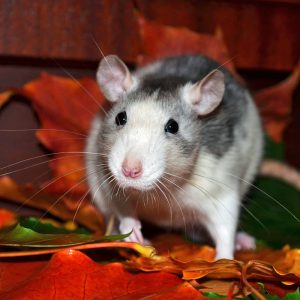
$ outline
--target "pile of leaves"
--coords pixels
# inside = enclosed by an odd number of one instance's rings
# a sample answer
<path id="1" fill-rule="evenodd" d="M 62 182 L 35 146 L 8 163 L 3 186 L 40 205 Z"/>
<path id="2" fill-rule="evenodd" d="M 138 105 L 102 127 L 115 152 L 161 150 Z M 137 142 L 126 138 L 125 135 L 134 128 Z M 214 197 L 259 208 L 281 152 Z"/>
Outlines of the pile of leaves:
<path id="1" fill-rule="evenodd" d="M 6 210 L 0 210 L 0 243 L 2 247 L 0 267 L 1 280 L 0 299 L 48 299 L 52 297 L 67 299 L 88 298 L 117 299 L 139 299 L 145 297 L 152 299 L 196 299 L 245 297 L 250 294 L 253 299 L 278 299 L 276 295 L 292 299 L 299 299 L 300 271 L 300 250 L 287 247 L 275 251 L 265 247 L 255 252 L 237 252 L 234 260 L 214 260 L 214 248 L 194 244 L 177 235 L 159 236 L 152 240 L 153 247 L 146 247 L 133 243 L 118 242 L 125 236 L 104 236 L 105 226 L 102 215 L 91 203 L 86 182 L 83 158 L 85 141 L 93 115 L 106 103 L 94 79 L 88 78 L 78 79 L 54 76 L 44 73 L 37 79 L 16 90 L 11 90 L 0 94 L 0 107 L 9 101 L 12 95 L 19 94 L 28 99 L 39 118 L 42 127 L 36 132 L 37 138 L 52 154 L 49 164 L 54 178 L 37 188 L 30 184 L 20 185 L 9 176 L 9 165 L 2 168 L 0 180 L 0 199 L 43 210 L 64 222 L 72 221 L 82 229 L 75 229 L 61 224 L 57 226 L 53 221 L 44 224 L 34 219 L 21 219 L 15 214 Z M 175 28 L 152 23 L 139 16 L 142 51 L 136 62 L 141 65 L 162 57 L 179 54 L 206 54 L 230 70 L 238 80 L 242 81 L 235 69 L 219 30 L 212 36 L 193 32 L 185 28 Z M 292 95 L 299 82 L 299 65 L 285 81 L 256 93 L 255 99 L 260 110 L 270 149 L 266 153 L 272 158 L 283 160 L 281 141 L 284 131 L 290 121 Z M 256 197 L 280 210 L 290 210 L 285 218 L 292 227 L 289 244 L 297 244 L 295 237 L 300 234 L 299 215 L 296 209 L 299 192 L 291 187 L 281 188 L 279 197 L 281 201 L 277 206 L 276 187 L 262 179 L 256 186 L 269 194 L 256 190 Z M 274 216 L 278 218 L 278 212 L 271 214 L 272 218 L 258 215 L 255 200 L 249 210 L 253 209 L 254 220 L 242 219 L 242 227 L 268 244 L 277 247 L 287 227 L 281 222 L 274 223 Z M 81 251 L 99 249 L 95 261 Z M 109 258 L 101 255 L 103 248 L 109 248 Z M 261 225 L 271 229 L 267 239 Z M 28 158 L 34 166 L 36 158 Z M 274 224 L 280 224 L 281 229 L 273 228 Z M 276 200 L 270 204 L 270 197 Z"/>

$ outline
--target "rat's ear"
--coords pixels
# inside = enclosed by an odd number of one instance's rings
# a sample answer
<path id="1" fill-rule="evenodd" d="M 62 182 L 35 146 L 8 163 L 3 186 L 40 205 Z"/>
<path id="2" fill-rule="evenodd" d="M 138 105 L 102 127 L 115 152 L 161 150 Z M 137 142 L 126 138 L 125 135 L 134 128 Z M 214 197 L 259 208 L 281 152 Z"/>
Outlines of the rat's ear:
<path id="1" fill-rule="evenodd" d="M 193 84 L 187 84 L 183 89 L 183 96 L 184 100 L 190 104 L 197 113 L 198 115 L 202 116 L 206 115 L 210 113 L 219 105 L 222 100 L 224 94 L 225 86 L 224 79 L 224 75 L 220 70 L 215 69 L 206 76 L 201 80 Z"/>
<path id="2" fill-rule="evenodd" d="M 97 76 L 97 81 L 104 95 L 109 101 L 114 102 L 118 101 L 124 93 L 126 93 L 131 88 L 133 84 L 133 80 L 130 72 L 127 67 L 119 57 L 115 55 L 110 55 L 103 58 L 100 63 L 98 68 L 96 78 Z"/>

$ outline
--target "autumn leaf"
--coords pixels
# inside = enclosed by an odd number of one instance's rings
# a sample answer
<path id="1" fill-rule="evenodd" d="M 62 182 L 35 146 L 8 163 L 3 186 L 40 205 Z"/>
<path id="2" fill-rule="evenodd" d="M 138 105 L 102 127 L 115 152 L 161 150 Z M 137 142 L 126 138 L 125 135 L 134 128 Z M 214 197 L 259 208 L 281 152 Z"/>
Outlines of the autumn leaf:
<path id="1" fill-rule="evenodd" d="M 7 102 L 12 94 L 12 92 L 11 91 L 7 91 L 0 94 L 0 108 Z"/>
<path id="2" fill-rule="evenodd" d="M 146 297 L 150 299 L 205 299 L 190 283 L 200 289 L 213 289 L 215 285 L 223 283 L 222 291 L 231 299 L 235 284 L 248 293 L 256 293 L 255 282 L 270 281 L 279 285 L 299 285 L 300 267 L 299 250 L 286 248 L 280 251 L 266 250 L 258 252 L 237 252 L 234 260 L 224 260 L 214 261 L 215 250 L 207 246 L 201 246 L 185 242 L 180 244 L 162 237 L 161 245 L 158 241 L 153 241 L 159 255 L 155 255 L 154 249 L 133 243 L 119 242 L 95 243 L 89 236 L 67 235 L 71 239 L 67 245 L 66 235 L 48 236 L 52 243 L 51 247 L 63 244 L 72 250 L 62 251 L 57 247 L 44 250 L 0 252 L 0 257 L 12 257 L 29 256 L 56 253 L 49 262 L 0 262 L 1 283 L 0 292 L 0 299 L 48 299 L 52 297 L 76 299 L 100 297 L 106 299 L 116 298 L 123 299 Z M 44 191 L 36 190 L 31 185 L 20 186 L 7 177 L 0 178 L 0 197 L 24 205 L 28 205 L 47 211 L 63 220 L 75 219 L 78 223 L 103 235 L 104 230 L 103 217 L 90 203 L 87 191 L 83 158 L 84 145 L 92 116 L 102 107 L 106 105 L 95 80 L 87 79 L 77 80 L 43 74 L 40 78 L 29 83 L 15 92 L 24 95 L 32 104 L 42 125 L 37 134 L 39 141 L 53 153 L 50 165 L 54 179 L 43 185 Z M 142 38 L 143 52 L 139 58 L 139 63 L 144 64 L 158 58 L 180 54 L 205 54 L 222 64 L 238 77 L 219 30 L 213 35 L 200 34 L 185 28 L 178 28 L 162 25 L 140 18 L 140 29 Z M 299 65 L 292 75 L 285 81 L 276 86 L 260 91 L 255 97 L 262 113 L 264 125 L 271 137 L 277 141 L 282 140 L 282 134 L 289 121 L 292 93 L 299 81 Z M 102 249 L 100 248 L 124 248 L 137 251 L 142 257 L 127 251 L 128 264 L 136 274 L 126 271 L 121 264 L 110 264 L 103 266 L 94 262 L 81 253 L 74 250 Z M 3 245 L 28 246 L 29 241 L 40 247 L 45 235 L 16 226 L 9 234 L 2 235 Z M 0 106 L 7 102 L 13 92 L 9 91 L 0 95 Z M 21 236 L 22 241 L 16 241 L 15 236 Z M 138 273 L 137 270 L 151 273 Z M 63 237 L 64 241 L 56 240 Z"/>
<path id="3" fill-rule="evenodd" d="M 223 39 L 222 34 L 220 29 L 217 30 L 215 35 L 204 34 L 192 31 L 187 28 L 167 26 L 148 20 L 139 15 L 139 22 L 142 45 L 142 53 L 139 57 L 138 61 L 140 65 L 143 65 L 164 57 L 183 54 L 200 54 L 205 55 L 215 60 L 226 68 L 240 80 L 243 81 L 237 73 L 231 59 Z M 274 86 L 258 91 L 255 96 L 256 102 L 260 111 L 265 129 L 274 141 L 278 142 L 282 141 L 282 136 L 285 129 L 289 123 L 292 106 L 292 95 L 299 82 L 299 74 L 300 62 L 292 74 L 284 81 Z M 157 39 L 158 35 L 161 38 Z"/>
<path id="4" fill-rule="evenodd" d="M 18 187 L 16 183 L 7 178 L 1 179 L 0 186 L 0 196 L 9 200 L 44 210 L 64 220 L 70 220 L 74 219 L 91 230 L 103 233 L 105 228 L 102 216 L 91 203 L 87 190 L 85 168 L 83 159 L 85 142 L 92 118 L 96 112 L 105 106 L 104 101 L 97 84 L 93 79 L 87 78 L 79 80 L 43 74 L 40 78 L 27 84 L 23 88 L 13 91 L 2 93 L 0 99 L 6 102 L 13 93 L 21 94 L 31 102 L 41 122 L 41 129 L 37 131 L 37 136 L 41 143 L 54 153 L 49 163 L 54 178 L 42 186 L 43 193 L 28 187 Z"/>
<path id="5" fill-rule="evenodd" d="M 277 290 L 284 294 L 290 291 L 285 287 L 293 284 L 300 285 L 300 253 L 299 249 L 291 249 L 287 247 L 277 251 L 265 248 L 259 251 L 237 251 L 235 254 L 235 260 L 224 260 L 214 261 L 212 255 L 215 251 L 207 246 L 192 244 L 181 237 L 173 235 L 162 235 L 154 240 L 154 244 L 157 250 L 158 255 L 151 258 L 138 257 L 135 255 L 128 256 L 128 263 L 129 267 L 136 268 L 147 272 L 160 271 L 169 272 L 182 275 L 185 280 L 192 281 L 194 286 L 204 291 L 217 291 L 223 295 L 227 294 L 233 283 L 236 283 L 235 291 L 243 290 L 245 294 L 254 292 L 253 282 L 272 282 L 277 284 Z M 165 239 L 165 245 L 161 242 Z"/>
<path id="6" fill-rule="evenodd" d="M 67 78 L 47 75 L 45 72 L 40 78 L 25 85 L 19 92 L 25 95 L 32 104 L 39 117 L 41 124 L 41 130 L 37 131 L 37 136 L 43 145 L 55 153 L 55 158 L 49 164 L 53 172 L 53 177 L 57 179 L 52 183 L 47 185 L 46 190 L 58 194 L 62 194 L 70 189 L 73 195 L 80 197 L 86 193 L 87 189 L 85 178 L 85 171 L 83 159 L 83 154 L 85 142 L 87 136 L 91 121 L 96 112 L 104 105 L 104 100 L 97 84 L 93 79 L 86 78 L 76 81 L 71 78 Z"/>
<path id="7" fill-rule="evenodd" d="M 16 214 L 6 209 L 0 208 L 0 230 L 1 230 L 6 227 L 8 227 L 15 224 L 17 222 L 17 218 Z"/>
<path id="8" fill-rule="evenodd" d="M 269 135 L 274 141 L 278 143 L 282 141 L 284 131 L 290 122 L 292 106 L 293 93 L 298 85 L 299 83 L 300 61 L 290 76 L 285 80 L 275 85 L 268 88 L 263 89 L 259 91 L 255 94 L 255 100 L 262 117 L 264 127 Z"/>
<path id="9" fill-rule="evenodd" d="M 235 71 L 234 66 L 229 55 L 223 39 L 220 28 L 216 31 L 215 35 L 211 35 L 195 32 L 183 27 L 175 27 L 167 26 L 148 20 L 141 16 L 139 16 L 139 24 L 142 43 L 142 54 L 138 57 L 138 62 L 141 66 L 159 59 L 169 56 L 188 54 L 203 54 L 213 59 L 222 65 L 234 74 L 238 76 Z"/>
<path id="10" fill-rule="evenodd" d="M 94 299 L 98 298 L 105 299 L 140 299 L 146 297 L 149 299 L 203 299 L 202 295 L 189 284 L 184 282 L 179 278 L 173 274 L 161 273 L 154 273 L 150 274 L 138 273 L 133 274 L 125 270 L 122 264 L 118 263 L 114 263 L 103 265 L 95 263 L 85 255 L 77 251 L 67 250 L 55 254 L 49 262 L 42 261 L 17 263 L 13 262 L 0 262 L 0 272 L 2 276 L 0 291 L 0 298 L 4 300 L 8 299 L 12 300 L 17 299 L 49 299 L 54 297 L 64 299 Z"/>
<path id="11" fill-rule="evenodd" d="M 131 233 L 125 234 L 113 235 L 107 236 L 97 237 L 90 234 L 70 233 L 40 233 L 30 228 L 25 227 L 18 224 L 10 230 L 6 230 L 0 234 L 0 246 L 19 247 L 49 248 L 66 247 L 90 243 L 94 243 L 102 241 L 110 241 L 121 240 L 129 236 Z"/>
<path id="12" fill-rule="evenodd" d="M 80 203 L 75 201 L 67 197 L 62 197 L 54 196 L 34 188 L 30 185 L 19 185 L 9 177 L 5 176 L 0 177 L 0 198 L 12 201 L 21 205 L 26 205 L 49 212 L 53 215 L 58 217 L 63 220 L 71 220 L 73 219 L 87 228 L 100 234 L 104 234 L 104 221 L 102 216 L 94 206 L 87 200 L 83 201 Z"/>

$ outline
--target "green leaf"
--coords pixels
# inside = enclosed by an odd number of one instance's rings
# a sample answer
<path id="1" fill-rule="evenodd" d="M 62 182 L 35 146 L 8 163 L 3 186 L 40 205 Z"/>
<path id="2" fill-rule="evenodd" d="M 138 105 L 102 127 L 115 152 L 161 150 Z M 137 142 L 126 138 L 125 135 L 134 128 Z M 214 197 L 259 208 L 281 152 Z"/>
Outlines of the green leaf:
<path id="1" fill-rule="evenodd" d="M 285 295 L 284 300 L 299 300 L 300 298 L 300 294 L 299 287 L 294 293 L 290 293 L 286 294 L 286 297 Z"/>
<path id="2" fill-rule="evenodd" d="M 272 178 L 263 177 L 259 177 L 255 184 L 256 188 L 253 188 L 248 201 L 245 205 L 248 210 L 242 210 L 241 223 L 241 228 L 258 239 L 263 241 L 268 245 L 274 248 L 280 248 L 286 244 L 297 247 L 300 246 L 300 223 L 291 215 L 293 214 L 300 220 L 300 191 L 280 180 Z M 284 148 L 283 144 L 278 144 L 266 137 L 266 158 L 270 158 L 278 160 L 283 160 L 284 154 Z"/>
<path id="3" fill-rule="evenodd" d="M 204 295 L 204 296 L 209 298 L 216 299 L 222 298 L 226 298 L 226 296 L 217 294 L 217 293 L 210 292 L 206 292 L 202 294 Z"/>
<path id="4" fill-rule="evenodd" d="M 280 298 L 280 297 L 276 295 L 272 295 L 268 294 L 264 291 L 260 291 L 261 294 L 268 300 L 298 300 L 300 299 L 300 295 L 299 290 L 298 288 L 295 292 L 291 293 L 287 293 L 284 298 Z M 256 296 L 252 295 L 251 295 L 253 299 L 258 300 L 259 300 Z M 245 298 L 245 300 L 249 300 L 249 298 Z"/>
<path id="5" fill-rule="evenodd" d="M 24 227 L 19 224 L 18 223 L 15 227 L 0 234 L 0 246 L 21 247 L 30 247 L 41 248 L 66 247 L 90 243 L 119 240 L 124 239 L 131 234 L 104 236 L 100 238 L 96 238 L 90 234 L 80 234 L 76 233 L 62 234 L 46 234 L 40 233 L 28 228 Z"/>
<path id="6" fill-rule="evenodd" d="M 20 225 L 27 228 L 31 229 L 36 232 L 41 233 L 49 234 L 49 233 L 53 234 L 74 233 L 85 234 L 89 234 L 90 232 L 86 229 L 82 227 L 80 227 L 74 230 L 69 230 L 63 227 L 58 227 L 53 225 L 50 221 L 48 222 L 41 222 L 40 219 L 33 217 L 21 217 L 19 220 Z"/>

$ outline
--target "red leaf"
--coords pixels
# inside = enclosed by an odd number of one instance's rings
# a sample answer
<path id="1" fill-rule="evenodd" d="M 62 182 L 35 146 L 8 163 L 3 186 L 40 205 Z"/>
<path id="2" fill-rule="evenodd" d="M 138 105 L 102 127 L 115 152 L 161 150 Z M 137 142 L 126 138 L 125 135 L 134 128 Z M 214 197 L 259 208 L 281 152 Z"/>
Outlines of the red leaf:
<path id="1" fill-rule="evenodd" d="M 95 80 L 88 78 L 77 80 L 43 74 L 40 78 L 27 84 L 16 92 L 23 95 L 32 103 L 41 123 L 41 128 L 37 133 L 38 138 L 45 147 L 54 152 L 54 156 L 49 163 L 54 179 L 44 185 L 42 197 L 37 191 L 25 189 L 12 182 L 8 183 L 8 178 L 1 182 L 9 191 L 10 198 L 2 192 L 2 197 L 20 203 L 43 209 L 65 220 L 69 220 L 76 216 L 76 221 L 99 233 L 104 231 L 104 226 L 102 217 L 91 204 L 87 192 L 85 168 L 83 158 L 84 147 L 91 120 L 94 115 L 104 104 L 104 99 Z M 12 92 L 0 93 L 0 103 L 7 101 Z M 37 197 L 33 197 L 36 193 Z"/>
<path id="2" fill-rule="evenodd" d="M 223 66 L 235 74 L 234 64 L 230 61 L 230 57 L 227 49 L 224 43 L 220 28 L 215 35 L 202 34 L 195 32 L 183 27 L 174 27 L 162 25 L 154 22 L 149 21 L 140 16 L 139 19 L 143 53 L 138 59 L 139 64 L 142 65 L 149 63 L 157 59 L 173 55 L 188 54 L 203 54 L 215 60 L 221 64 L 226 64 Z"/>
<path id="3" fill-rule="evenodd" d="M 6 103 L 9 99 L 12 93 L 11 91 L 7 91 L 0 94 L 0 107 Z"/>
<path id="4" fill-rule="evenodd" d="M 4 228 L 12 225 L 16 223 L 17 222 L 17 218 L 16 214 L 8 210 L 1 208 L 0 209 L 0 230 Z"/>
<path id="5" fill-rule="evenodd" d="M 37 134 L 39 140 L 50 150 L 54 152 L 63 152 L 56 155 L 54 159 L 50 164 L 54 177 L 59 179 L 46 188 L 49 191 L 61 194 L 72 188 L 72 195 L 82 196 L 86 192 L 87 188 L 84 180 L 85 175 L 82 150 L 84 151 L 85 140 L 90 124 L 92 118 L 96 112 L 103 103 L 103 98 L 97 84 L 93 79 L 87 78 L 77 81 L 71 79 L 43 74 L 40 78 L 25 85 L 21 91 L 32 102 L 41 122 L 41 129 Z"/>
<path id="6" fill-rule="evenodd" d="M 267 132 L 272 139 L 277 142 L 281 142 L 282 140 L 284 131 L 288 125 L 290 121 L 292 106 L 292 97 L 295 90 L 299 82 L 300 61 L 291 75 L 285 80 L 276 85 L 263 89 L 256 93 L 255 98 L 258 107 L 261 113 L 263 124 Z"/>
<path id="7" fill-rule="evenodd" d="M 70 250 L 56 253 L 49 262 L 4 262 L 0 263 L 1 280 L 0 297 L 3 300 L 8 299 L 12 300 L 17 299 L 39 299 L 39 300 L 56 298 L 61 299 L 138 299 L 145 297 L 148 299 L 203 299 L 200 293 L 193 288 L 190 284 L 186 283 L 174 275 L 161 272 L 148 274 L 142 273 L 133 274 L 126 271 L 121 263 L 113 263 L 105 265 L 97 264 L 80 252 Z"/>

